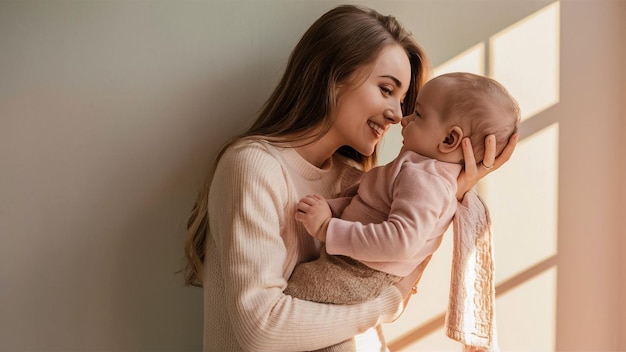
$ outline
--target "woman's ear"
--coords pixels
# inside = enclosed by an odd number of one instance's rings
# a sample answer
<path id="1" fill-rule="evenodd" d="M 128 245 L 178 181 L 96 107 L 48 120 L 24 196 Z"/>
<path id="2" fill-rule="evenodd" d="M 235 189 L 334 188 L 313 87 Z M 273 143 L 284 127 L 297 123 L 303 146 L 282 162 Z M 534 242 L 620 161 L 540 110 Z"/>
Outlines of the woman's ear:
<path id="1" fill-rule="evenodd" d="M 444 153 L 450 153 L 456 150 L 460 147 L 462 140 L 464 136 L 463 131 L 458 125 L 453 125 L 449 130 L 443 141 L 438 144 L 438 148 L 439 152 Z"/>

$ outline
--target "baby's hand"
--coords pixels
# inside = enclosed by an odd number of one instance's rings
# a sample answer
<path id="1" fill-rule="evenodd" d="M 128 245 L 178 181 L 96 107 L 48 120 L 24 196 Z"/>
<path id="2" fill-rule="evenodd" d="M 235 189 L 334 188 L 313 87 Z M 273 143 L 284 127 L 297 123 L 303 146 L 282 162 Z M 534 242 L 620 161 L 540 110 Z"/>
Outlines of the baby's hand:
<path id="1" fill-rule="evenodd" d="M 332 213 L 330 207 L 325 199 L 318 195 L 308 195 L 300 200 L 300 201 L 297 205 L 297 211 L 295 215 L 295 219 L 303 224 L 308 233 L 322 242 L 325 242 L 326 238 L 326 230 L 328 223 L 332 217 Z"/>

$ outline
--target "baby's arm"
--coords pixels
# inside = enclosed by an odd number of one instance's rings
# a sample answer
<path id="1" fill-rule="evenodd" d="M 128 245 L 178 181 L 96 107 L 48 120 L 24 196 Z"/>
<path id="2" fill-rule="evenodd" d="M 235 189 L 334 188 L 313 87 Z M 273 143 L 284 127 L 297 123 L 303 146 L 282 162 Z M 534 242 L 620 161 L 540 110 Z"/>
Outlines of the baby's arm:
<path id="1" fill-rule="evenodd" d="M 297 212 L 295 215 L 295 219 L 303 224 L 309 234 L 322 242 L 326 242 L 326 230 L 332 215 L 331 209 L 327 201 L 322 197 L 318 195 L 308 195 L 301 199 L 297 206 Z"/>
<path id="2" fill-rule="evenodd" d="M 455 201 L 455 188 L 451 180 L 418 167 L 406 166 L 395 176 L 392 200 L 387 218 L 383 221 L 367 222 L 367 213 L 360 214 L 352 213 L 349 220 L 334 218 L 330 220 L 326 232 L 326 248 L 329 254 L 339 254 L 349 256 L 357 260 L 378 262 L 385 261 L 397 261 L 410 260 L 415 255 L 416 251 L 422 248 L 431 240 L 437 237 L 442 233 L 436 233 L 435 228 L 444 219 L 451 218 Z"/>

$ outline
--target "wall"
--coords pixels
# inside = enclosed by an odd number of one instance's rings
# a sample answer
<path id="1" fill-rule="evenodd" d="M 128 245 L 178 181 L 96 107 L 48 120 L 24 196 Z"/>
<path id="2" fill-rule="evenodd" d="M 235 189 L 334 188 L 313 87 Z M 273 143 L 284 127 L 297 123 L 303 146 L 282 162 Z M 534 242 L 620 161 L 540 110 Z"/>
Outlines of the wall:
<path id="1" fill-rule="evenodd" d="M 0 193 L 0 351 L 55 350 L 106 351 L 200 350 L 203 307 L 200 290 L 184 287 L 177 271 L 181 263 L 181 239 L 186 217 L 207 166 L 221 143 L 250 123 L 278 79 L 291 48 L 312 21 L 340 1 L 201 1 L 99 2 L 95 1 L 0 1 Z M 553 332 L 554 350 L 612 351 L 625 348 L 626 305 L 617 310 L 624 295 L 623 227 L 624 191 L 622 182 L 625 164 L 619 131 L 626 132 L 624 99 L 624 3 L 618 0 L 561 2 L 561 101 L 546 113 L 552 119 L 559 119 L 558 268 Z M 550 1 L 380 1 L 362 2 L 384 13 L 393 13 L 415 33 L 436 66 L 494 34 L 554 2 Z M 440 341 L 431 339 L 436 333 L 423 337 L 423 349 L 440 349 Z M 524 351 L 524 342 L 502 339 L 501 345 Z M 386 327 L 390 335 L 403 336 L 403 328 L 393 324 Z M 519 327 L 532 326 L 535 321 L 518 321 Z M 433 278 L 450 274 L 431 272 Z"/>
<path id="2" fill-rule="evenodd" d="M 592 349 L 613 350 L 620 333 L 616 320 L 617 304 L 624 296 L 615 280 L 623 269 L 619 264 L 619 239 L 625 234 L 616 221 L 623 213 L 623 209 L 619 209 L 619 163 L 615 163 L 623 149 L 620 145 L 620 125 L 625 113 L 620 110 L 623 82 L 616 78 L 622 76 L 624 57 L 620 56 L 624 43 L 620 35 L 620 21 L 624 20 L 619 10 L 622 5 L 616 1 L 601 2 L 599 7 L 596 3 L 584 1 L 562 2 L 562 76 L 563 98 L 559 111 L 564 117 L 562 127 L 562 158 L 560 164 L 561 211 L 559 215 L 560 253 L 558 321 L 565 323 L 557 326 L 557 350 Z M 592 165 L 603 165 L 601 170 Z"/>
<path id="3" fill-rule="evenodd" d="M 626 350 L 626 302 L 621 299 L 621 307 L 622 317 L 619 326 L 619 349 L 623 351 Z M 622 19 L 620 22 L 622 26 L 621 30 L 622 36 L 620 40 L 621 48 L 622 62 L 626 61 L 626 45 L 623 44 L 626 40 L 626 21 L 623 20 L 626 18 L 626 3 L 621 2 L 621 10 L 618 10 Z M 620 231 L 618 235 L 621 239 L 621 253 L 626 253 L 626 237 L 624 234 L 626 227 L 626 217 L 621 216 Z M 621 127 L 620 131 L 622 136 L 626 133 L 626 99 L 621 99 Z M 626 153 L 622 153 L 621 164 L 622 166 L 619 179 L 622 180 L 626 179 Z M 621 196 L 620 211 L 626 208 L 626 186 L 620 184 Z M 620 291 L 622 295 L 626 294 L 626 270 L 622 269 L 621 286 Z M 622 90 L 621 97 L 626 97 L 626 70 L 622 70 Z M 626 268 L 626 256 L 620 255 L 622 261 L 619 268 Z"/>

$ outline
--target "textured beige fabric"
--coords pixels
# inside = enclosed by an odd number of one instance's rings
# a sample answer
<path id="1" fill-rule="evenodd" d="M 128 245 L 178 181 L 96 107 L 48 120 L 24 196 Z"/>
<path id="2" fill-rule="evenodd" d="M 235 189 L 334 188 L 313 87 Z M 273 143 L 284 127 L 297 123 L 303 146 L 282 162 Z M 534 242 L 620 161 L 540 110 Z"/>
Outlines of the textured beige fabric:
<path id="1" fill-rule="evenodd" d="M 371 268 L 349 257 L 343 256 L 332 256 L 327 253 L 323 245 L 320 251 L 320 257 L 316 260 L 297 265 L 289 280 L 289 283 L 284 293 L 297 298 L 315 302 L 338 304 L 355 304 L 365 302 L 379 296 L 384 289 L 397 282 L 400 278 Z M 352 338 L 338 344 L 314 351 L 316 352 L 353 352 L 357 350 L 356 341 Z"/>
<path id="2" fill-rule="evenodd" d="M 487 207 L 477 193 L 470 191 L 465 195 L 463 203 L 459 205 L 453 221 L 454 238 L 453 243 L 453 254 L 449 304 L 446 316 L 445 330 L 447 336 L 463 344 L 466 351 L 498 351 L 496 332 L 495 307 L 494 251 L 490 217 Z"/>

